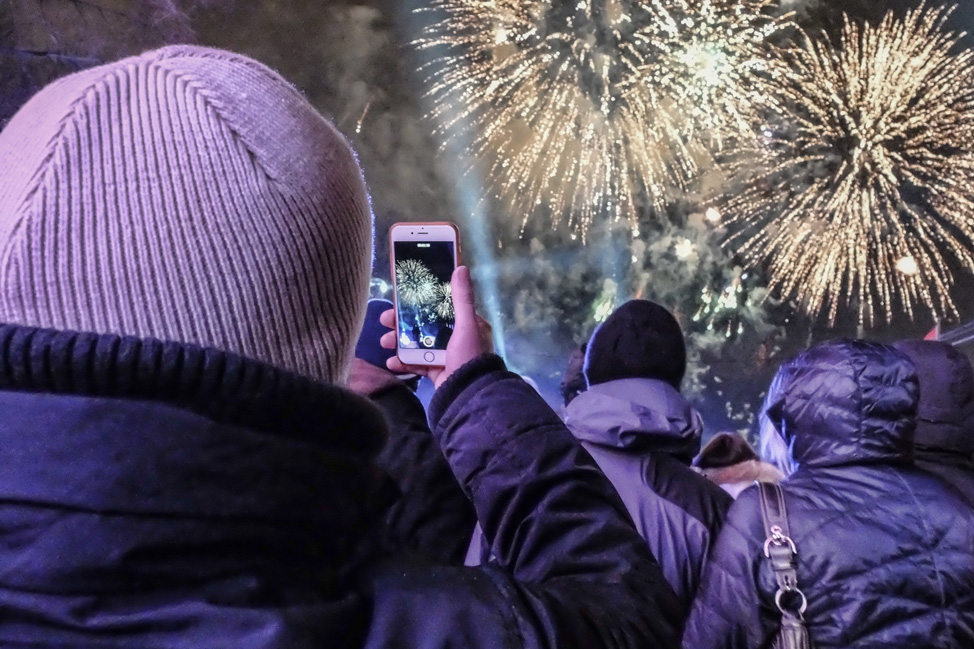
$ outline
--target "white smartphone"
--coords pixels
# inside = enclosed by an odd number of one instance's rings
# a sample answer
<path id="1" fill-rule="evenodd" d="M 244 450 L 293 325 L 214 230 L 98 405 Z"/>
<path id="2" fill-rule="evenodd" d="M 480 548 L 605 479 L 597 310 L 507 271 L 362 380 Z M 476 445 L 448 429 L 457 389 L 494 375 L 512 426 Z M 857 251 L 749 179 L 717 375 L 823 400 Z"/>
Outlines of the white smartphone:
<path id="1" fill-rule="evenodd" d="M 451 278 L 460 258 L 459 229 L 451 222 L 418 222 L 414 223 L 395 223 L 390 230 L 390 253 L 397 324 L 397 355 L 404 364 L 442 366 L 446 364 L 446 347 L 454 328 Z"/>

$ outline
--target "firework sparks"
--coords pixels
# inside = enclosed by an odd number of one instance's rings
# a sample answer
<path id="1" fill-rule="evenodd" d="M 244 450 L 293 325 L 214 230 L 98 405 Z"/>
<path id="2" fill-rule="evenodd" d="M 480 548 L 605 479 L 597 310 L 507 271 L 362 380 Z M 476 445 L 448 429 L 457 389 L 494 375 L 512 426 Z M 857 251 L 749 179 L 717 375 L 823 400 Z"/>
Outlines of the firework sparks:
<path id="1" fill-rule="evenodd" d="M 922 303 L 938 317 L 957 312 L 949 293 L 953 279 L 943 252 L 949 251 L 965 269 L 974 268 L 974 51 L 951 52 L 959 37 L 944 30 L 944 22 L 953 9 L 928 9 L 922 5 L 899 20 L 889 14 L 879 26 L 859 26 L 847 20 L 838 44 L 805 38 L 793 54 L 791 71 L 771 98 L 775 107 L 763 132 L 765 145 L 743 153 L 734 168 L 743 189 L 725 197 L 724 213 L 735 230 L 729 241 L 750 263 L 767 265 L 770 284 L 788 298 L 795 298 L 813 315 L 826 311 L 830 322 L 834 322 L 841 302 L 857 302 L 860 323 L 873 323 L 881 309 L 888 322 L 899 305 L 913 318 L 915 307 Z M 901 259 L 911 259 L 915 273 L 897 271 Z"/>
<path id="2" fill-rule="evenodd" d="M 754 308 L 755 302 L 765 298 L 762 289 L 744 284 L 749 274 L 738 267 L 734 267 L 730 281 L 721 290 L 711 285 L 705 286 L 701 292 L 699 306 L 692 318 L 692 322 L 706 322 L 706 331 L 722 330 L 725 338 L 731 338 L 744 332 L 744 313 Z"/>
<path id="3" fill-rule="evenodd" d="M 702 166 L 711 164 L 710 134 L 696 128 L 683 108 L 694 103 L 694 115 L 710 115 L 740 99 L 741 91 L 726 90 L 727 84 L 738 84 L 757 51 L 749 39 L 764 38 L 775 21 L 756 13 L 772 4 L 765 0 L 575 0 L 566 3 L 547 0 L 434 0 L 431 10 L 445 16 L 427 29 L 419 45 L 445 52 L 428 66 L 434 119 L 445 136 L 461 133 L 470 138 L 473 155 L 486 163 L 486 189 L 523 218 L 522 227 L 533 214 L 546 212 L 556 226 L 566 219 L 570 228 L 585 233 L 595 218 L 627 223 L 637 235 L 639 206 L 646 203 L 659 214 L 676 191 L 685 189 Z M 663 71 L 677 61 L 683 76 Z M 711 27 L 708 22 L 717 13 L 723 18 Z M 746 112 L 750 103 L 742 102 L 736 112 Z"/>
<path id="4" fill-rule="evenodd" d="M 725 138 L 735 138 L 750 131 L 753 123 L 755 98 L 766 94 L 765 84 L 775 78 L 779 61 L 772 37 L 792 27 L 791 13 L 775 17 L 773 11 L 777 3 L 763 0 L 656 0 L 651 5 L 659 23 L 637 32 L 636 37 L 647 39 L 657 51 L 652 63 L 642 68 L 650 84 L 660 87 L 675 100 L 682 114 L 689 116 L 691 124 L 703 128 L 704 132 L 720 145 Z"/>
<path id="5" fill-rule="evenodd" d="M 438 316 L 443 319 L 450 320 L 455 317 L 454 307 L 452 297 L 452 285 L 448 282 L 439 284 L 435 288 L 435 295 L 434 299 L 435 305 L 435 310 Z"/>
<path id="6" fill-rule="evenodd" d="M 437 279 L 427 266 L 418 260 L 410 259 L 397 261 L 395 268 L 396 276 L 396 291 L 399 298 L 405 305 L 420 306 L 433 302 L 436 298 Z"/>

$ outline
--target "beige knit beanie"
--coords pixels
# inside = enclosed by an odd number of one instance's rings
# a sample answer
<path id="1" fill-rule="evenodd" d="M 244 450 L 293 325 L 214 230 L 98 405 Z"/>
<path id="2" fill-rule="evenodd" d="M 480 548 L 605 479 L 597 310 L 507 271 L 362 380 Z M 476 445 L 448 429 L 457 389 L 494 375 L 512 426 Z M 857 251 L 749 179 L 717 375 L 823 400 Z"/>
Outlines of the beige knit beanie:
<path id="1" fill-rule="evenodd" d="M 322 381 L 342 381 L 364 316 L 371 262 L 372 218 L 362 173 L 347 142 L 294 88 L 265 66 L 234 53 L 179 45 L 77 73 L 52 83 L 23 107 L 0 134 L 0 322 L 49 328 L 130 335 L 197 344 L 245 355 Z"/>

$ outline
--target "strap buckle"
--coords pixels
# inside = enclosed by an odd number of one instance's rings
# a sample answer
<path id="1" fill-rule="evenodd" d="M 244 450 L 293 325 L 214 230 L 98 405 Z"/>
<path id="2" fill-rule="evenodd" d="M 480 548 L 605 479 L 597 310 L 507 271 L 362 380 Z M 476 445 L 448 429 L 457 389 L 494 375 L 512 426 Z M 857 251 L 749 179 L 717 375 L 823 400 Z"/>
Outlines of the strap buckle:
<path id="1" fill-rule="evenodd" d="M 792 553 L 797 555 L 797 549 L 792 539 L 784 534 L 782 528 L 778 525 L 772 525 L 770 528 L 771 535 L 766 540 L 764 544 L 764 555 L 770 559 L 771 555 L 770 551 L 772 545 L 778 547 L 788 545 Z"/>

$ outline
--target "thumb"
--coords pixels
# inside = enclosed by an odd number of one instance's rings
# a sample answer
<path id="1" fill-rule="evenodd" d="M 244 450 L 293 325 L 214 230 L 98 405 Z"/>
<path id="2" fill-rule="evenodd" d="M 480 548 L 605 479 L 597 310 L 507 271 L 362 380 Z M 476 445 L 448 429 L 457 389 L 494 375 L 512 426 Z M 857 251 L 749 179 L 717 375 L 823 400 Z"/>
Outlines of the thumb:
<path id="1" fill-rule="evenodd" d="M 469 268 L 461 265 L 454 270 L 451 281 L 452 299 L 454 307 L 456 328 L 461 329 L 469 323 L 475 323 L 476 319 L 473 288 Z"/>

